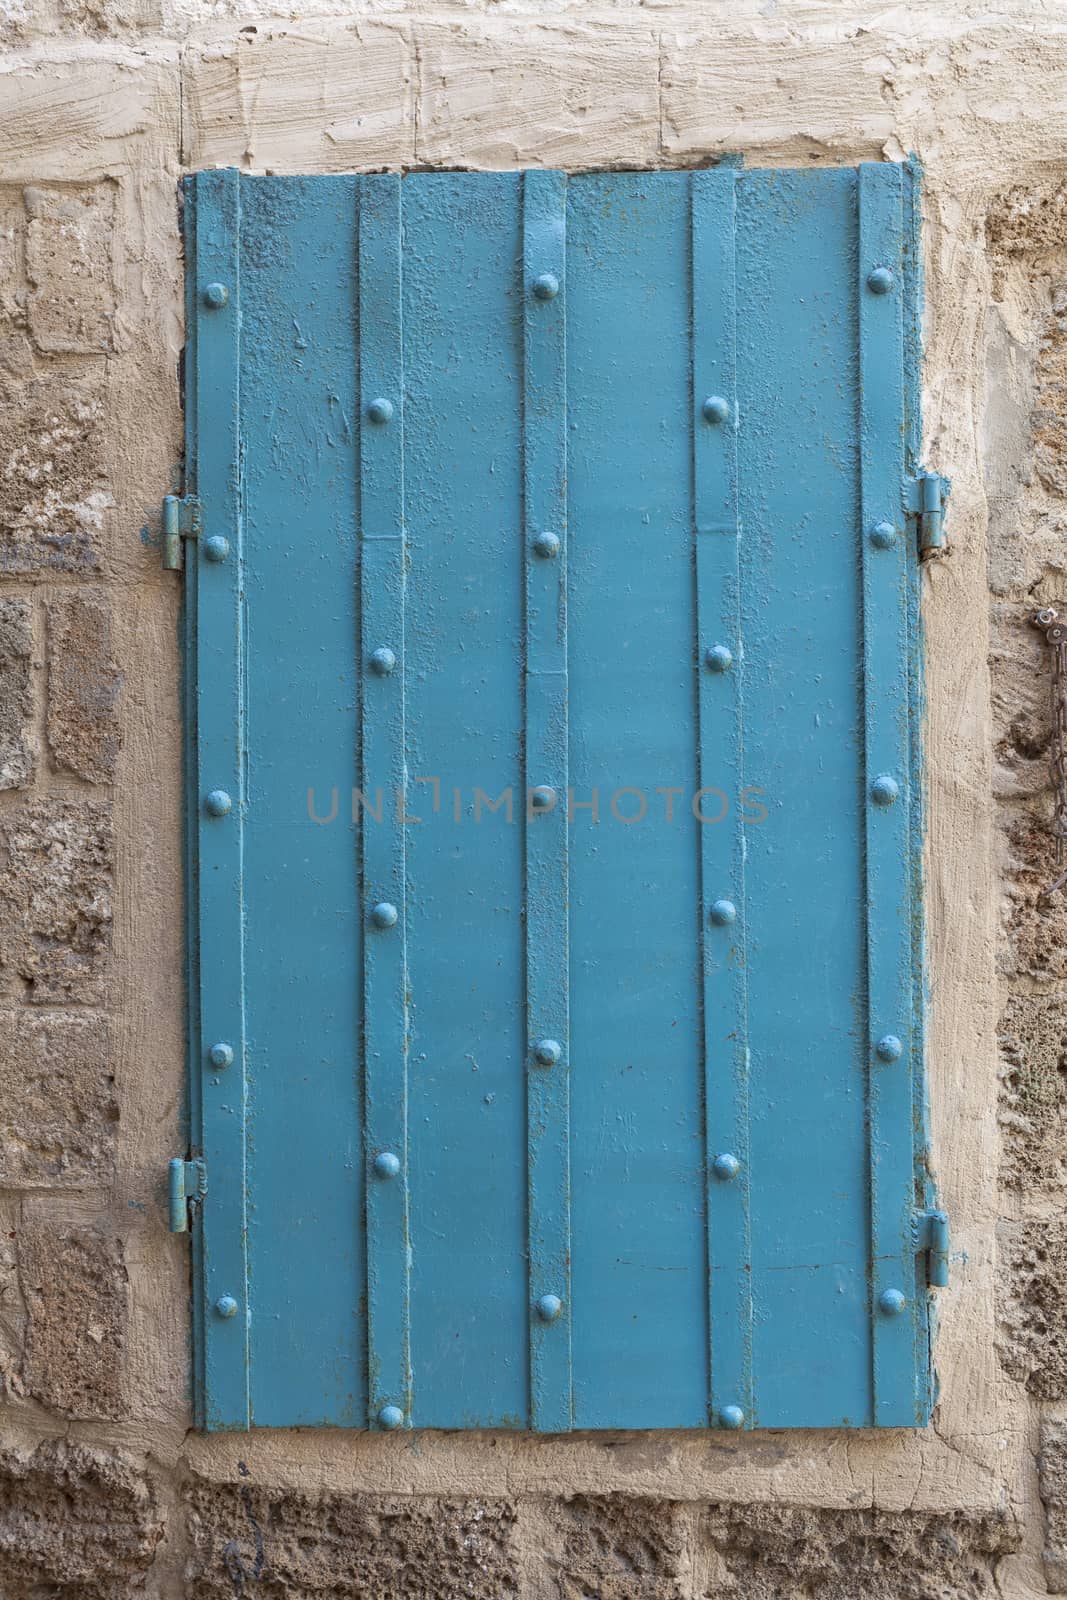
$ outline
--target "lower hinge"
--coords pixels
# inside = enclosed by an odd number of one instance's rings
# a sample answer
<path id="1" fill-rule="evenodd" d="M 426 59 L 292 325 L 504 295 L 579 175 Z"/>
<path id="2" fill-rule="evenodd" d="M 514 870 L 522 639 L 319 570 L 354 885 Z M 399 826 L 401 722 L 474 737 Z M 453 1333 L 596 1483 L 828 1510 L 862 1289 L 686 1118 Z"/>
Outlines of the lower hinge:
<path id="1" fill-rule="evenodd" d="M 169 1230 L 174 1233 L 188 1232 L 193 1211 L 203 1200 L 207 1192 L 206 1166 L 202 1159 L 187 1160 L 174 1157 L 169 1163 L 168 1179 L 169 1221 Z"/>
<path id="2" fill-rule="evenodd" d="M 164 497 L 162 505 L 163 567 L 167 570 L 180 570 L 183 563 L 183 540 L 199 538 L 201 526 L 200 501 L 194 496 L 183 496 L 169 495 Z"/>
<path id="3" fill-rule="evenodd" d="M 933 1288 L 947 1287 L 949 1280 L 949 1260 L 950 1244 L 949 1221 L 947 1214 L 940 1209 L 932 1209 L 913 1214 L 913 1233 L 914 1247 L 917 1253 L 922 1252 L 926 1258 L 926 1274 L 928 1285 Z"/>
<path id="4" fill-rule="evenodd" d="M 920 553 L 929 554 L 940 552 L 945 546 L 944 517 L 951 486 L 950 481 L 936 473 L 921 471 L 916 477 L 906 480 L 905 504 L 908 514 L 916 519 L 918 527 L 918 542 Z"/>

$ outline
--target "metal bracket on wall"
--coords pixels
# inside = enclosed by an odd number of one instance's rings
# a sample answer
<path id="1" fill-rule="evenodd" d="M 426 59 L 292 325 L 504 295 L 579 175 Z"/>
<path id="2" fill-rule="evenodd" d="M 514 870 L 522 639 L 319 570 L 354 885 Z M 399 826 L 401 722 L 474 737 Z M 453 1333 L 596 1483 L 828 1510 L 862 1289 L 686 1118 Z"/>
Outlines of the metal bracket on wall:
<path id="1" fill-rule="evenodd" d="M 949 1222 L 947 1214 L 943 1210 L 932 1209 L 915 1214 L 913 1221 L 914 1238 L 916 1251 L 926 1253 L 927 1281 L 930 1288 L 947 1287 L 949 1280 L 949 1257 L 950 1245 Z"/>
<path id="2" fill-rule="evenodd" d="M 944 515 L 951 488 L 951 481 L 934 472 L 920 471 L 916 477 L 907 480 L 905 488 L 905 504 L 909 516 L 915 518 L 918 526 L 918 542 L 920 553 L 926 555 L 940 552 L 945 548 Z"/>
<path id="3" fill-rule="evenodd" d="M 202 1159 L 185 1160 L 181 1158 L 174 1158 L 169 1162 L 168 1177 L 168 1193 L 169 1231 L 176 1233 L 188 1232 L 193 1209 L 202 1202 L 207 1192 L 206 1166 Z"/>
<path id="4" fill-rule="evenodd" d="M 162 505 L 163 557 L 162 563 L 165 570 L 180 570 L 183 564 L 182 543 L 183 539 L 198 539 L 201 531 L 201 513 L 200 502 L 195 496 L 164 496 Z"/>

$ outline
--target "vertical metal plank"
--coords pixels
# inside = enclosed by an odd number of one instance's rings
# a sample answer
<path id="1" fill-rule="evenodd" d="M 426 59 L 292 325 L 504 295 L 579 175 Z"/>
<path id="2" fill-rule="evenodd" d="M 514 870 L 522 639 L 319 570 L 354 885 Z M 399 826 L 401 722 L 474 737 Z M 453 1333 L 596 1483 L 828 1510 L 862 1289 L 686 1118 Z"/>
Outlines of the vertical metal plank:
<path id="1" fill-rule="evenodd" d="M 527 172 L 523 192 L 525 646 L 525 753 L 528 802 L 525 811 L 526 937 L 531 1425 L 539 1432 L 565 1431 L 571 1427 L 573 1408 L 571 1385 L 568 946 L 566 517 L 565 174 L 555 172 Z"/>
<path id="2" fill-rule="evenodd" d="M 915 1425 L 921 1404 L 917 1356 L 922 1317 L 911 1230 L 914 1187 L 912 953 L 910 826 L 911 784 L 908 587 L 911 558 L 902 515 L 905 437 L 903 351 L 904 269 L 902 171 L 896 164 L 866 164 L 859 167 L 859 256 L 858 267 L 862 529 L 869 1105 L 874 1421 L 879 1426 Z"/>
<path id="3" fill-rule="evenodd" d="M 407 996 L 405 814 L 405 564 L 401 278 L 401 181 L 396 175 L 363 177 L 360 184 L 359 251 L 361 606 L 361 706 L 362 788 L 369 797 L 381 786 L 387 796 L 380 823 L 366 816 L 362 828 L 362 888 L 366 925 L 364 944 L 364 1003 L 368 1362 L 369 1425 L 386 1428 L 411 1425 L 407 1131 Z"/>
<path id="4" fill-rule="evenodd" d="M 691 196 L 693 388 L 692 413 L 697 602 L 697 662 L 699 705 L 699 784 L 711 796 L 697 807 L 700 835 L 710 1349 L 710 1421 L 729 1428 L 753 1426 L 751 1353 L 752 1297 L 749 1242 L 748 1055 L 745 977 L 745 903 L 743 818 L 742 667 L 736 438 L 738 425 L 736 373 L 735 170 L 693 173 Z M 716 797 L 727 796 L 727 815 L 722 819 Z"/>
<path id="5" fill-rule="evenodd" d="M 202 1080 L 202 1149 L 210 1188 L 202 1211 L 204 1423 L 208 1429 L 248 1428 L 251 1309 L 248 1302 L 246 1239 L 246 1077 L 244 1044 L 243 855 L 244 810 L 242 548 L 239 365 L 240 313 L 240 180 L 235 170 L 201 173 L 196 180 L 195 325 L 197 488 L 208 530 L 230 540 L 231 559 L 218 563 L 196 559 L 196 761 L 198 928 L 200 1039 L 193 1052 Z"/>

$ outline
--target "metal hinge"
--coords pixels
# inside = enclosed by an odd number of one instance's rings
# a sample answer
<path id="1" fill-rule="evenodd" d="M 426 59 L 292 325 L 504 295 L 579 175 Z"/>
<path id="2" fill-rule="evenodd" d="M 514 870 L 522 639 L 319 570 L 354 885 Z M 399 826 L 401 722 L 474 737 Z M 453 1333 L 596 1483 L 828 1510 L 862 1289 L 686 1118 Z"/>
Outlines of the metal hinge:
<path id="1" fill-rule="evenodd" d="M 183 564 L 182 540 L 199 538 L 201 527 L 201 509 L 198 497 L 169 495 L 164 497 L 162 504 L 163 566 L 165 570 L 180 570 Z"/>
<path id="2" fill-rule="evenodd" d="M 916 1252 L 924 1252 L 926 1257 L 926 1274 L 928 1285 L 933 1288 L 947 1287 L 949 1280 L 949 1255 L 950 1247 L 949 1218 L 943 1210 L 933 1209 L 913 1214 L 913 1239 Z"/>
<path id="3" fill-rule="evenodd" d="M 946 505 L 951 489 L 950 481 L 936 473 L 921 471 L 917 477 L 906 480 L 905 493 L 906 511 L 917 520 L 919 549 L 922 554 L 939 552 L 944 548 L 945 540 L 943 523 Z"/>
<path id="4" fill-rule="evenodd" d="M 188 1232 L 193 1211 L 203 1200 L 207 1192 L 206 1166 L 202 1159 L 187 1160 L 174 1157 L 169 1163 L 168 1179 L 169 1211 L 169 1230 L 174 1233 Z"/>

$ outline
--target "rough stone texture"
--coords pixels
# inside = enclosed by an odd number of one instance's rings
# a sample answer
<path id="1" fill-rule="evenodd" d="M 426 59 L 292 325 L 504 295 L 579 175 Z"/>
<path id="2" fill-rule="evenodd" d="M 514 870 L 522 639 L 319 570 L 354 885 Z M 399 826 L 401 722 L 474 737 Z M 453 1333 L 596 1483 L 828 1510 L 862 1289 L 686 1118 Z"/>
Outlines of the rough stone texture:
<path id="1" fill-rule="evenodd" d="M 1005 850 L 1007 970 L 1046 984 L 1067 980 L 1067 897 L 1061 892 L 1049 897 L 1046 892 L 1067 866 L 1058 862 L 1047 816 L 1028 811 L 1013 812 L 1006 809 L 1003 825 Z"/>
<path id="2" fill-rule="evenodd" d="M 233 1600 L 234 1595 L 283 1600 L 456 1600 L 467 1595 L 482 1600 L 504 1600 L 518 1591 L 513 1543 L 514 1508 L 505 1501 L 327 1495 L 317 1499 L 301 1494 L 268 1489 L 253 1483 L 218 1484 L 196 1479 L 187 1485 L 185 1497 L 192 1554 L 187 1571 L 189 1600 Z"/>
<path id="3" fill-rule="evenodd" d="M 55 766 L 94 783 L 108 783 L 114 776 L 120 740 L 118 706 L 121 677 L 112 652 L 110 607 L 101 597 L 77 592 L 60 597 L 48 609 L 48 743 Z"/>
<path id="4" fill-rule="evenodd" d="M 110 1055 L 108 1019 L 73 1015 L 31 1015 L 8 1012 L 0 1015 L 0 1185 L 15 1187 L 79 1187 L 109 1183 L 113 1177 L 118 1113 Z"/>
<path id="5" fill-rule="evenodd" d="M 1045 487 L 1058 496 L 1067 495 L 1067 284 L 1060 282 L 1053 289 L 1050 314 L 1046 322 L 1038 359 L 1036 404 L 1033 416 L 1034 454 L 1037 471 Z"/>
<path id="6" fill-rule="evenodd" d="M 51 798 L 34 800 L 0 826 L 6 860 L 0 878 L 0 963 L 27 985 L 27 998 L 39 1004 L 101 1000 L 110 941 L 113 838 L 110 807 L 98 802 Z"/>
<path id="7" fill-rule="evenodd" d="M 987 1600 L 1000 1594 L 995 1575 L 1000 1559 L 1019 1548 L 1020 1530 L 1011 1516 L 991 1514 L 840 1511 L 767 1506 L 710 1506 L 701 1523 L 699 1546 L 708 1561 L 710 1581 L 703 1592 L 709 1597 L 743 1596 L 745 1600 Z"/>
<path id="8" fill-rule="evenodd" d="M 558 1583 L 559 1600 L 682 1600 L 685 1553 L 684 1508 L 671 1500 L 623 1496 L 579 1496 L 554 1503 L 552 1518 L 555 1546 L 546 1551 L 546 1564 Z"/>
<path id="9" fill-rule="evenodd" d="M 26 186 L 23 197 L 28 219 L 26 233 L 26 274 L 29 286 L 27 321 L 35 344 L 41 352 L 84 353 L 104 352 L 111 349 L 115 299 L 112 271 L 112 238 L 114 219 L 114 189 L 110 182 L 80 187 Z"/>
<path id="10" fill-rule="evenodd" d="M 131 1459 L 55 1440 L 42 1443 L 29 1457 L 10 1450 L 0 1453 L 0 1590 L 5 1600 L 124 1600 L 144 1593 L 144 1579 L 165 1529 L 152 1485 Z"/>
<path id="11" fill-rule="evenodd" d="M 123 1414 L 122 1373 L 127 1336 L 128 1290 L 122 1243 L 104 1220 L 72 1220 L 53 1216 L 44 1201 L 25 1206 L 18 1238 L 19 1278 L 28 1316 L 21 1380 L 26 1393 L 67 1416 L 82 1418 L 117 1418 Z"/>
<path id="12" fill-rule="evenodd" d="M 999 1028 L 1001 1051 L 1001 1124 L 1003 1131 L 1002 1181 L 1013 1188 L 1027 1193 L 1042 1186 L 1062 1188 L 1067 1178 L 1067 1000 L 1061 997 L 1020 994 L 1010 997 Z"/>
<path id="13" fill-rule="evenodd" d="M 32 710 L 31 674 L 32 633 L 30 604 L 26 601 L 15 597 L 0 598 L 0 790 L 23 787 L 32 777 L 34 766 L 33 744 L 28 737 L 27 722 Z"/>
<path id="14" fill-rule="evenodd" d="M 1067 1396 L 1067 1234 L 1060 1214 L 1052 1218 L 1038 1217 L 1002 1222 L 998 1230 L 999 1280 L 1000 1297 L 998 1331 L 999 1354 L 1004 1370 L 1038 1400 L 1055 1400 Z"/>
<path id="15" fill-rule="evenodd" d="M 1067 246 L 1067 184 L 1062 183 L 1052 186 L 1033 184 L 1017 185 L 992 199 L 986 215 L 986 239 L 994 267 L 993 292 L 997 300 L 1003 296 L 1006 275 L 1013 259 L 1023 258 L 1027 260 Z"/>
<path id="16" fill-rule="evenodd" d="M 100 566 L 99 541 L 104 511 L 109 503 L 105 480 L 103 388 L 107 371 L 100 361 L 89 367 L 64 362 L 45 375 L 39 375 L 26 363 L 23 336 L 17 334 L 6 347 L 0 342 L 0 575 L 52 571 L 65 572 L 94 571 Z"/>
<path id="17" fill-rule="evenodd" d="M 1067 1593 L 1067 1422 L 1047 1416 L 1042 1419 L 1038 1460 L 1041 1498 L 1046 1512 L 1044 1563 L 1049 1592 L 1061 1594 Z"/>

